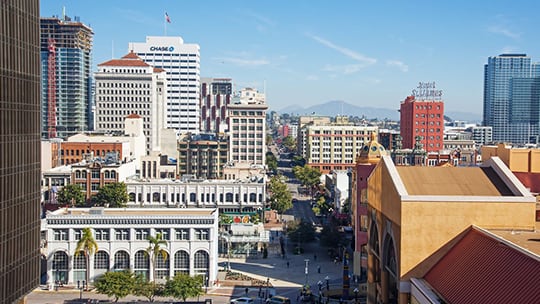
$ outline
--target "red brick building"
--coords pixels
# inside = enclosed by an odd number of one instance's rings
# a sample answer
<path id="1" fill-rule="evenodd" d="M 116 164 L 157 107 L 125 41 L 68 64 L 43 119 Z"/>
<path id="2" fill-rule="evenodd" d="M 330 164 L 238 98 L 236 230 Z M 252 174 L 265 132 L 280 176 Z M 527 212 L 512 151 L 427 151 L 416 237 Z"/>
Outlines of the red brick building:
<path id="1" fill-rule="evenodd" d="M 401 103 L 400 110 L 400 130 L 402 138 L 402 144 L 404 149 L 410 149 L 414 148 L 416 136 L 423 136 L 421 141 L 424 149 L 428 152 L 437 152 L 443 148 L 444 120 L 444 103 L 440 100 L 416 100 L 414 96 L 409 96 Z"/>

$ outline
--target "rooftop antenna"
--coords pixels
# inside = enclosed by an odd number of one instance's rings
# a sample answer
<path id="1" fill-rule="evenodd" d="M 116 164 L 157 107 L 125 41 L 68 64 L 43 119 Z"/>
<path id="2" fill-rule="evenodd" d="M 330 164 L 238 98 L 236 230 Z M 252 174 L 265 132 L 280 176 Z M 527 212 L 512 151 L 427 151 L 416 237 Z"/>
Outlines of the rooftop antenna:
<path id="1" fill-rule="evenodd" d="M 62 9 L 62 20 L 65 21 L 65 17 L 66 15 L 65 10 L 65 6 L 63 6 Z"/>

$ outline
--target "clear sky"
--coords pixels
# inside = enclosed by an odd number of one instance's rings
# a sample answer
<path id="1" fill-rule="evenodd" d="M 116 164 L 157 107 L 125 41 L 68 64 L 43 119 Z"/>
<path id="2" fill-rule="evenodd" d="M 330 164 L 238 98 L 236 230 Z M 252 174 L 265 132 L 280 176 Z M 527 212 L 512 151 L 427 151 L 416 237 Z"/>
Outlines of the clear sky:
<path id="1" fill-rule="evenodd" d="M 167 36 L 182 36 L 185 43 L 198 43 L 201 51 L 201 77 L 231 77 L 238 87 L 254 87 L 267 93 L 267 102 L 271 110 L 279 110 L 291 105 L 309 106 L 332 100 L 342 100 L 356 105 L 397 109 L 401 101 L 421 82 L 435 81 L 437 88 L 442 90 L 446 110 L 481 113 L 483 94 L 483 67 L 488 57 L 507 52 L 526 53 L 535 61 L 540 61 L 540 9 L 540 2 L 532 0 L 488 1 L 457 0 L 451 1 L 327 1 L 317 0 L 229 1 L 99 0 L 41 0 L 41 17 L 61 16 L 63 5 L 69 17 L 77 16 L 94 30 L 93 65 L 127 54 L 128 42 L 144 42 L 146 36 L 164 35 L 165 11 L 172 21 L 167 26 Z"/>

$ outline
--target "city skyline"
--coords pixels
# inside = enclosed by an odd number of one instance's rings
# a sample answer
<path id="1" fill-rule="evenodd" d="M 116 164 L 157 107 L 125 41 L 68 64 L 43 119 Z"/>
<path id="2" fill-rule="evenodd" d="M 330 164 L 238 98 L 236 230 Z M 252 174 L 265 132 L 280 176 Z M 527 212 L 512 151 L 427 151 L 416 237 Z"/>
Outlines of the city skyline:
<path id="1" fill-rule="evenodd" d="M 483 107 L 483 68 L 489 57 L 505 53 L 526 53 L 534 63 L 540 59 L 534 31 L 540 22 L 534 14 L 539 4 L 519 1 L 511 6 L 496 1 L 489 5 L 460 1 L 448 3 L 401 2 L 379 3 L 346 2 L 333 6 L 323 2 L 297 1 L 291 3 L 283 1 L 272 2 L 272 6 L 257 2 L 191 2 L 173 3 L 162 1 L 133 3 L 128 1 L 102 2 L 57 1 L 45 0 L 41 2 L 41 17 L 61 16 L 64 5 L 67 16 L 77 16 L 94 30 L 93 71 L 98 63 L 125 55 L 130 41 L 143 41 L 146 36 L 157 35 L 180 36 L 187 43 L 199 44 L 201 52 L 201 77 L 231 77 L 237 87 L 253 87 L 267 94 L 267 101 L 271 110 L 280 110 L 290 105 L 310 106 L 332 100 L 343 100 L 354 105 L 396 109 L 419 82 L 434 81 L 443 94 L 446 110 L 481 114 Z M 172 22 L 166 22 L 165 11 Z"/>

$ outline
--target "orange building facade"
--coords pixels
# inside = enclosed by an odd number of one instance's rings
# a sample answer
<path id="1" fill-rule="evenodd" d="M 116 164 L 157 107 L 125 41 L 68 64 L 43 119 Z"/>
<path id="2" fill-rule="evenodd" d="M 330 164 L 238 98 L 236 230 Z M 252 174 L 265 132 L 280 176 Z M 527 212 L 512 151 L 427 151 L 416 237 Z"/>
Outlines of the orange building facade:
<path id="1" fill-rule="evenodd" d="M 124 159 L 124 143 L 120 142 L 109 143 L 105 142 L 62 142 L 60 148 L 61 165 L 65 165 L 74 164 L 79 162 L 83 160 L 85 155 L 93 154 L 93 157 L 99 157 L 104 158 L 107 152 L 116 152 L 120 159 Z M 52 153 L 53 157 L 55 157 L 55 153 Z"/>

